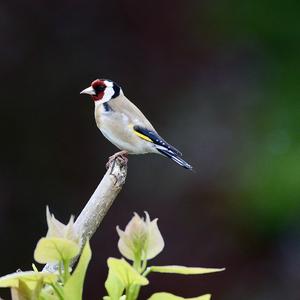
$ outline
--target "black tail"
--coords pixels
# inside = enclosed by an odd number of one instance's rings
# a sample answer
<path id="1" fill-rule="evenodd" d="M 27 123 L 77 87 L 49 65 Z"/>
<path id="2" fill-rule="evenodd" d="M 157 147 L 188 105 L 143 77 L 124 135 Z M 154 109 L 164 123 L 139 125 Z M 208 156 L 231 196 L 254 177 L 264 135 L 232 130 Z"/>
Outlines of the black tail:
<path id="1" fill-rule="evenodd" d="M 132 128 L 134 128 L 134 132 L 135 132 L 139 133 L 139 137 L 146 139 L 148 141 L 150 140 L 158 151 L 165 156 L 171 159 L 175 162 L 181 166 L 186 169 L 193 170 L 193 167 L 186 162 L 181 158 L 179 157 L 182 155 L 181 152 L 169 144 L 157 134 L 157 132 L 152 129 L 150 130 L 146 128 L 136 125 Z"/>
<path id="2" fill-rule="evenodd" d="M 171 159 L 178 164 L 184 168 L 189 170 L 193 170 L 193 167 L 181 158 L 175 153 L 168 149 L 165 149 L 159 146 L 155 148 L 162 154 L 167 157 Z"/>

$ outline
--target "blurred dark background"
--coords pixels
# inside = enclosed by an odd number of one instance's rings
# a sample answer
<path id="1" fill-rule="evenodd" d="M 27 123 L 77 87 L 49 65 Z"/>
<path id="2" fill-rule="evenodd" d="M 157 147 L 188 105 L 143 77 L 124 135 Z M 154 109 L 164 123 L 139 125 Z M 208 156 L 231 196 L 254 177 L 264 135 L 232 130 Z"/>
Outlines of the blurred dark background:
<path id="1" fill-rule="evenodd" d="M 128 97 L 142 109 L 163 137 L 180 149 L 198 172 L 192 173 L 157 155 L 130 156 L 128 178 L 124 188 L 92 240 L 93 258 L 88 272 L 84 299 L 98 299 L 105 294 L 104 283 L 107 274 L 106 259 L 110 256 L 119 257 L 115 225 L 125 226 L 135 211 L 141 214 L 146 209 L 152 218 L 157 217 L 166 245 L 164 251 L 151 263 L 227 268 L 226 272 L 201 276 L 150 275 L 151 285 L 144 289 L 141 299 L 145 299 L 155 291 L 167 291 L 189 297 L 211 292 L 214 299 L 231 300 L 300 299 L 300 146 L 299 105 L 300 51 L 299 2 L 295 1 L 135 1 L 2 1 L 0 5 L 1 149 L 0 172 L 0 219 L 1 253 L 0 274 L 30 269 L 36 241 L 46 233 L 45 210 L 46 204 L 60 221 L 67 222 L 71 213 L 78 215 L 104 174 L 107 157 L 117 149 L 105 139 L 97 128 L 93 116 L 94 103 L 87 97 L 78 94 L 96 78 L 109 78 L 119 83 Z M 8 291 L 0 290 L 0 296 L 6 297 Z"/>

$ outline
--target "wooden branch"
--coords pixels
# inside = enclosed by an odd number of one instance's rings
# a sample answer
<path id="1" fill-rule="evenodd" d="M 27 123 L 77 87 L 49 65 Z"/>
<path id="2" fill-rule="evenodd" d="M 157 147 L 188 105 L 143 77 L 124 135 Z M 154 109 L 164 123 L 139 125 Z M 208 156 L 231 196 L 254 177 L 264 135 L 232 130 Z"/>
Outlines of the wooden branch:
<path id="1" fill-rule="evenodd" d="M 90 240 L 104 218 L 108 211 L 118 194 L 121 190 L 124 183 L 125 183 L 127 172 L 127 162 L 122 159 L 121 157 L 117 157 L 111 164 L 109 168 L 93 194 L 80 214 L 76 220 L 74 224 L 76 230 L 81 237 L 80 243 L 82 248 L 87 240 Z M 58 265 L 49 263 L 44 267 L 43 271 L 52 272 L 56 272 L 58 269 Z M 73 265 L 76 261 L 78 257 L 73 261 Z"/>

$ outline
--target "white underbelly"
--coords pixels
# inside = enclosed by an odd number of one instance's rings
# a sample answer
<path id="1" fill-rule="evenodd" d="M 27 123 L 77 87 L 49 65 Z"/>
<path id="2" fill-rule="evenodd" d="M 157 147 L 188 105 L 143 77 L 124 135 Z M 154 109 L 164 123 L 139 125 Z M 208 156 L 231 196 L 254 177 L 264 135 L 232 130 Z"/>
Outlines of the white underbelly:
<path id="1" fill-rule="evenodd" d="M 124 132 L 124 139 L 119 136 L 115 135 L 115 133 L 110 130 L 106 128 L 101 128 L 100 130 L 105 137 L 113 144 L 118 148 L 121 150 L 126 150 L 130 154 L 137 154 L 154 153 L 156 152 L 154 146 L 153 148 L 153 144 L 140 138 L 133 133 Z"/>

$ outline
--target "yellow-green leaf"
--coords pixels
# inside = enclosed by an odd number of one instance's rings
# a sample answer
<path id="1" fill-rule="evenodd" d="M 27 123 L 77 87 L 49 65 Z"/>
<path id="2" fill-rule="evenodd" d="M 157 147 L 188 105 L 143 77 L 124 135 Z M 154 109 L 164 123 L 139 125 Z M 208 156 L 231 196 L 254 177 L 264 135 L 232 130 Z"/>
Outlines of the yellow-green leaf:
<path id="1" fill-rule="evenodd" d="M 195 267 L 191 267 L 172 265 L 168 265 L 170 266 L 153 266 L 149 267 L 149 270 L 153 272 L 166 273 L 171 273 L 187 275 L 201 274 L 205 274 L 210 273 L 223 271 L 226 269 L 224 268 L 209 268 Z"/>
<path id="2" fill-rule="evenodd" d="M 15 288 L 11 288 L 11 299 L 14 300 L 21 300 L 32 299 L 31 294 L 27 295 L 22 294 L 22 293 L 19 289 Z"/>
<path id="3" fill-rule="evenodd" d="M 34 282 L 34 284 L 27 284 L 25 280 L 24 282 L 21 278 L 19 281 L 19 288 L 17 289 L 15 289 L 20 299 L 22 299 L 23 296 L 25 300 L 26 299 L 37 299 L 39 295 L 43 285 L 42 279 L 38 279 L 40 280 Z"/>
<path id="4" fill-rule="evenodd" d="M 152 295 L 148 300 L 210 300 L 212 295 L 208 294 L 197 297 L 189 298 L 185 298 L 171 294 L 172 293 L 160 292 Z"/>
<path id="5" fill-rule="evenodd" d="M 125 288 L 124 284 L 114 272 L 112 269 L 109 269 L 107 280 L 105 282 L 105 287 L 109 296 L 109 299 L 112 300 L 119 300 L 122 295 Z"/>
<path id="6" fill-rule="evenodd" d="M 55 281 L 57 277 L 57 275 L 52 273 L 44 272 L 25 271 L 27 272 L 17 272 L 1 277 L 0 278 L 0 287 L 13 287 L 18 288 L 20 280 L 27 283 L 31 288 L 32 285 L 34 289 L 35 285 L 35 284 L 41 280 L 45 283 L 51 283 Z"/>
<path id="7" fill-rule="evenodd" d="M 46 288 L 42 289 L 39 296 L 40 298 L 37 299 L 42 300 L 61 300 L 58 295 L 53 291 L 55 290 L 48 290 L 50 289 L 48 285 Z"/>
<path id="8" fill-rule="evenodd" d="M 78 245 L 73 241 L 62 238 L 58 238 L 50 237 L 48 238 L 44 238 L 40 239 L 38 243 L 34 252 L 34 257 L 37 262 L 44 264 L 51 262 L 66 261 L 70 260 L 79 254 L 80 249 Z"/>
<path id="9" fill-rule="evenodd" d="M 146 278 L 139 274 L 128 262 L 123 259 L 109 258 L 107 262 L 108 263 L 109 271 L 120 280 L 122 284 L 125 288 L 128 287 L 133 284 L 138 285 L 147 285 L 149 282 Z"/>
<path id="10" fill-rule="evenodd" d="M 86 242 L 81 255 L 77 266 L 75 270 L 64 286 L 64 295 L 65 299 L 80 300 L 82 299 L 82 295 L 84 280 L 87 268 L 91 258 L 91 251 L 90 247 L 89 242 Z"/>

